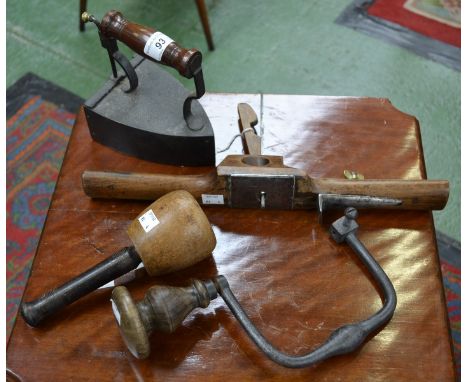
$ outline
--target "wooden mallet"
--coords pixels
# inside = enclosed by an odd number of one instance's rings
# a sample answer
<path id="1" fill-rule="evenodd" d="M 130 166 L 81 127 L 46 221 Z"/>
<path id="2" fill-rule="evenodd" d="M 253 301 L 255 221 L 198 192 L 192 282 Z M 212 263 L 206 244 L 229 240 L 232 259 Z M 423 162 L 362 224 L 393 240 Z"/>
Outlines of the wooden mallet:
<path id="1" fill-rule="evenodd" d="M 208 219 L 194 198 L 187 191 L 175 191 L 165 195 L 146 208 L 130 225 L 127 231 L 133 245 L 122 249 L 92 268 L 57 288 L 46 293 L 41 297 L 33 301 L 23 303 L 21 307 L 21 313 L 26 322 L 32 326 L 36 326 L 47 317 L 109 282 L 133 270 L 142 262 L 148 274 L 154 276 L 176 271 L 192 265 L 209 256 L 212 252 L 216 244 L 216 239 Z"/>

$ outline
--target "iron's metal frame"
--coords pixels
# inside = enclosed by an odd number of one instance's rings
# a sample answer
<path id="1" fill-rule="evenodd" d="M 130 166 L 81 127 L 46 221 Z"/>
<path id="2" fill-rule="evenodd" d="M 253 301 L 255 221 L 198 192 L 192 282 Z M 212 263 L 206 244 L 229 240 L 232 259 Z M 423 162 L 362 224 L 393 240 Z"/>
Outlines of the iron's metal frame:
<path id="1" fill-rule="evenodd" d="M 118 77 L 115 62 L 117 62 L 124 72 L 129 81 L 129 88 L 124 91 L 128 93 L 134 91 L 138 86 L 138 77 L 135 70 L 126 56 L 119 51 L 117 41 L 115 38 L 108 37 L 102 34 L 100 28 L 100 22 L 93 16 L 89 15 L 89 20 L 97 26 L 98 32 L 102 47 L 107 50 L 114 79 Z M 195 88 L 195 92 L 186 98 L 183 104 L 183 115 L 189 129 L 195 131 L 203 130 L 204 124 L 192 112 L 191 106 L 193 100 L 199 99 L 205 94 L 205 86 L 202 68 L 201 55 L 199 60 L 194 60 L 190 68 L 191 73 L 194 80 Z"/>

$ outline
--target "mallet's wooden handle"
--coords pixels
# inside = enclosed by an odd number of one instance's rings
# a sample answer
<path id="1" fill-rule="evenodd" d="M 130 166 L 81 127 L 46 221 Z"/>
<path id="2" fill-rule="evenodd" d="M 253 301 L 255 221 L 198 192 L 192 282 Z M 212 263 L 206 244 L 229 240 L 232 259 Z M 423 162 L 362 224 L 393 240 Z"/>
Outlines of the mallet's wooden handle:
<path id="1" fill-rule="evenodd" d="M 328 193 L 346 195 L 365 195 L 397 199 L 402 201 L 402 205 L 387 208 L 425 210 L 440 210 L 444 208 L 448 200 L 449 194 L 449 182 L 445 180 L 357 180 L 335 179 L 311 179 L 312 186 L 310 190 L 314 193 Z"/>
<path id="2" fill-rule="evenodd" d="M 133 23 L 125 19 L 119 11 L 112 10 L 105 14 L 100 24 L 100 30 L 105 36 L 114 38 L 120 41 L 137 53 L 157 62 L 174 68 L 183 76 L 187 78 L 191 78 L 195 69 L 201 66 L 202 54 L 196 49 L 192 49 L 188 50 L 180 46 L 165 35 L 149 27 Z"/>
<path id="3" fill-rule="evenodd" d="M 108 198 L 127 199 L 154 200 L 171 191 L 178 190 L 185 190 L 192 194 L 196 199 L 200 198 L 202 193 L 210 193 L 217 189 L 217 176 L 216 171 L 207 174 L 199 175 L 175 175 L 132 173 L 122 173 L 91 171 L 84 171 L 82 175 L 82 183 L 85 193 L 92 198 Z"/>
<path id="4" fill-rule="evenodd" d="M 62 285 L 46 293 L 34 301 L 23 302 L 21 306 L 21 313 L 25 321 L 31 326 L 35 327 L 39 325 L 44 319 L 69 305 L 73 302 L 97 289 L 101 286 L 130 271 L 136 268 L 142 261 L 138 254 L 133 247 L 126 247 L 116 253 L 80 275 L 79 275 Z"/>

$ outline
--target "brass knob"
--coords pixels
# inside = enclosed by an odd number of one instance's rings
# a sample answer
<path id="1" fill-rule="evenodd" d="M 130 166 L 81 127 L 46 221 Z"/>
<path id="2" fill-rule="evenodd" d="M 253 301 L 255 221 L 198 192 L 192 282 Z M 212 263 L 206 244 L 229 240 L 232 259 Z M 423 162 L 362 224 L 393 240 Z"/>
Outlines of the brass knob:
<path id="1" fill-rule="evenodd" d="M 89 18 L 90 14 L 86 12 L 83 12 L 81 16 L 82 21 L 86 23 L 89 22 Z"/>

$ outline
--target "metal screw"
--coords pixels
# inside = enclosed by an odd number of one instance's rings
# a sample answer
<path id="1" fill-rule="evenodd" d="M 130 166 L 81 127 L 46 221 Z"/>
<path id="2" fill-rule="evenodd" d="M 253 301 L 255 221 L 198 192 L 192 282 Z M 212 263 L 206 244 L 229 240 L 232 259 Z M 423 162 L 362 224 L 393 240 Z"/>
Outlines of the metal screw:
<path id="1" fill-rule="evenodd" d="M 264 209 L 266 205 L 266 192 L 262 191 L 260 193 L 261 208 Z"/>
<path id="2" fill-rule="evenodd" d="M 343 223 L 345 226 L 349 226 L 352 221 L 356 220 L 356 219 L 358 216 L 358 211 L 353 207 L 348 207 L 345 211 L 345 219 Z"/>

